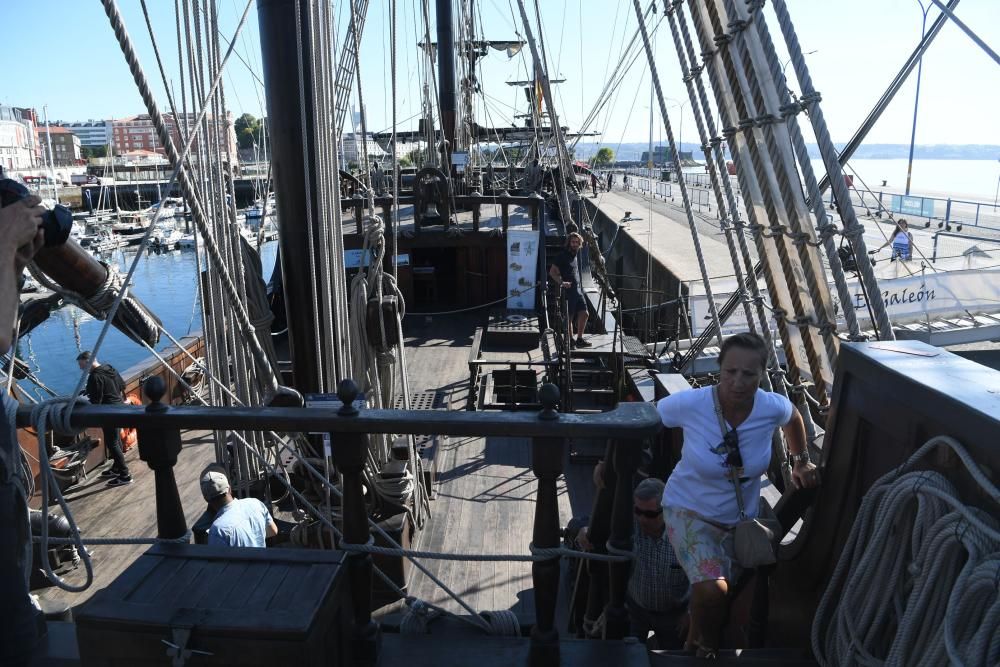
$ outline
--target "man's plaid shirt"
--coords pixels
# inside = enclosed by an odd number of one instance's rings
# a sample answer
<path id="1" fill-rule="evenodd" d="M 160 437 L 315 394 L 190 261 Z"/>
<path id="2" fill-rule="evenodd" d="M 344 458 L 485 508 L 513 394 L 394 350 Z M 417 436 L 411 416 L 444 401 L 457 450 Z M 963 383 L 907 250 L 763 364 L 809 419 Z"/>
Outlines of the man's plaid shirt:
<path id="1" fill-rule="evenodd" d="M 633 548 L 634 554 L 628 588 L 628 595 L 637 604 L 648 611 L 661 612 L 671 611 L 687 598 L 689 586 L 687 578 L 676 557 L 664 531 L 658 538 L 643 534 L 636 520 L 633 529 Z"/>

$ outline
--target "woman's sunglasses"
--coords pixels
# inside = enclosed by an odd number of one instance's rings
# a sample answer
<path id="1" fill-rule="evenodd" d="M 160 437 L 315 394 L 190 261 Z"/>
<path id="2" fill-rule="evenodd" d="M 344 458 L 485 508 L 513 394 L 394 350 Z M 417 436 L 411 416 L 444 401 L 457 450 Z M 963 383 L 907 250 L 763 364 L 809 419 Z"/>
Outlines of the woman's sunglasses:
<path id="1" fill-rule="evenodd" d="M 652 519 L 657 517 L 661 515 L 663 511 L 662 507 L 655 510 L 646 510 L 638 507 L 634 507 L 634 515 Z"/>
<path id="2" fill-rule="evenodd" d="M 732 429 L 724 435 L 722 446 L 726 452 L 725 464 L 730 467 L 739 468 L 743 468 L 743 460 L 739 448 L 738 435 L 736 430 Z"/>

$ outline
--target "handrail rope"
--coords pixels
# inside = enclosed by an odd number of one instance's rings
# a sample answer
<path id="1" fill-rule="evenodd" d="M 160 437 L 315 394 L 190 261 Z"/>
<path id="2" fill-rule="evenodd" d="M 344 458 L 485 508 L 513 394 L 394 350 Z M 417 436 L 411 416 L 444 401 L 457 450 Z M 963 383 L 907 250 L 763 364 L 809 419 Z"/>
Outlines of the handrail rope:
<path id="1" fill-rule="evenodd" d="M 405 314 L 408 316 L 437 316 L 458 314 L 462 313 L 475 311 L 501 303 L 506 301 L 508 297 L 505 296 L 499 299 L 476 306 L 448 311 L 430 312 L 409 312 Z M 519 294 L 523 295 L 541 286 L 541 281 L 536 281 L 536 283 L 530 287 L 520 290 Z"/>

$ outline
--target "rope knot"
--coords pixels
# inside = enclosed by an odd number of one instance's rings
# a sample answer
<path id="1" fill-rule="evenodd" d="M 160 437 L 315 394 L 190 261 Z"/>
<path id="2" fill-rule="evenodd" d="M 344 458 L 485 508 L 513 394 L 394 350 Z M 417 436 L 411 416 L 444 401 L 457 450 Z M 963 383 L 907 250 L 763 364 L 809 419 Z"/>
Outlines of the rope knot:
<path id="1" fill-rule="evenodd" d="M 819 103 L 822 98 L 818 91 L 812 91 L 812 92 L 804 94 L 800 96 L 800 103 L 805 110 L 805 107 L 814 103 Z"/>
<path id="2" fill-rule="evenodd" d="M 779 106 L 779 111 L 783 120 L 785 120 L 791 116 L 795 116 L 803 110 L 799 103 L 795 102 L 790 103 Z"/>
<path id="3" fill-rule="evenodd" d="M 738 18 L 731 21 L 727 24 L 727 27 L 730 28 L 731 32 L 734 33 L 742 32 L 746 28 L 749 23 L 748 20 Z"/>

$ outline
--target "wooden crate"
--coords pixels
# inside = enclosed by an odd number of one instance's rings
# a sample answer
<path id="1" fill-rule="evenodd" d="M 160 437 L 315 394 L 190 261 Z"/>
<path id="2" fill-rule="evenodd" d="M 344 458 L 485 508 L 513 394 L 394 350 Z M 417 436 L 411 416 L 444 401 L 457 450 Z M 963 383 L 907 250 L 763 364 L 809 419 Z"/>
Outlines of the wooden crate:
<path id="1" fill-rule="evenodd" d="M 193 651 L 184 663 L 187 667 L 232 665 L 253 666 L 295 665 L 299 667 L 350 665 L 348 630 L 351 614 L 342 553 L 291 549 L 263 549 L 164 544 L 153 546 L 106 588 L 94 595 L 76 614 L 77 635 L 82 666 L 171 666 L 173 649 L 168 643 Z"/>

